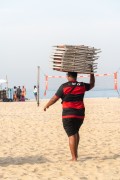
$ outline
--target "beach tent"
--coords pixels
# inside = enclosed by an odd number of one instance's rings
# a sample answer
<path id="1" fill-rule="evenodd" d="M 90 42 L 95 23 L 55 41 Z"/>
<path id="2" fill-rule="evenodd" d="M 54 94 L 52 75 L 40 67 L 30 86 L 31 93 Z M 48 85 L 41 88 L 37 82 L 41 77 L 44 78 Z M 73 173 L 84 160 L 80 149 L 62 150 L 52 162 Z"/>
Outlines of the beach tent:
<path id="1" fill-rule="evenodd" d="M 0 79 L 0 84 L 7 83 L 7 81 L 3 79 Z"/>

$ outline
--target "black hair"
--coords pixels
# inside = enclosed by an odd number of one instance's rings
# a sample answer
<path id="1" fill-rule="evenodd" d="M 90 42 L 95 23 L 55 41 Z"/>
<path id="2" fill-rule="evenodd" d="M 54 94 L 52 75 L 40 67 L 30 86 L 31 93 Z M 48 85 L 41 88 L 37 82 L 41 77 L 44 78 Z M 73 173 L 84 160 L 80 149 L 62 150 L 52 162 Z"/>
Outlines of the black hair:
<path id="1" fill-rule="evenodd" d="M 68 76 L 72 77 L 76 79 L 77 77 L 77 72 L 68 72 L 67 75 Z"/>

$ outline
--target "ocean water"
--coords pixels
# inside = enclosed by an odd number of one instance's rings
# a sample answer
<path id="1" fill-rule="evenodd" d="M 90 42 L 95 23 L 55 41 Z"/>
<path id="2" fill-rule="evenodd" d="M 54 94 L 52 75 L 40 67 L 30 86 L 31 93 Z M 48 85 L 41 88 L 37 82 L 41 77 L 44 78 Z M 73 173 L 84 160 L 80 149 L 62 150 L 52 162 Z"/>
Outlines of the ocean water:
<path id="1" fill-rule="evenodd" d="M 105 98 L 116 97 L 120 97 L 120 91 L 118 91 L 111 89 L 107 89 L 102 90 L 91 90 L 85 93 L 85 98 L 103 98 L 101 97 Z M 55 94 L 56 90 L 53 90 L 49 91 L 49 89 L 46 93 L 46 96 L 44 96 L 44 92 L 42 89 L 40 92 L 40 99 L 49 99 Z M 28 89 L 26 97 L 29 99 L 34 99 L 34 96 L 33 91 L 29 90 Z"/>

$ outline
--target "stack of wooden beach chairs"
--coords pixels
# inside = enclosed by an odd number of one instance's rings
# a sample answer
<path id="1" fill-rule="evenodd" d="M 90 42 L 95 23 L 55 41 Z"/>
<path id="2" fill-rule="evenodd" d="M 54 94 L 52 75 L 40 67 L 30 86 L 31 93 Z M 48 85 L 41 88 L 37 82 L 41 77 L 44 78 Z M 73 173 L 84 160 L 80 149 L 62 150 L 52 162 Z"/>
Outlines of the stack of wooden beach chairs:
<path id="1" fill-rule="evenodd" d="M 53 52 L 51 58 L 52 58 L 51 63 L 52 61 L 52 69 L 55 70 L 63 72 L 76 72 L 82 74 L 87 74 L 91 73 L 91 68 L 93 71 L 93 73 L 95 73 L 97 68 L 97 64 L 96 61 L 99 57 L 97 54 L 101 52 L 100 49 L 95 49 L 97 48 L 81 45 L 76 46 L 70 45 L 61 45 L 63 46 L 58 45 L 53 47 Z"/>

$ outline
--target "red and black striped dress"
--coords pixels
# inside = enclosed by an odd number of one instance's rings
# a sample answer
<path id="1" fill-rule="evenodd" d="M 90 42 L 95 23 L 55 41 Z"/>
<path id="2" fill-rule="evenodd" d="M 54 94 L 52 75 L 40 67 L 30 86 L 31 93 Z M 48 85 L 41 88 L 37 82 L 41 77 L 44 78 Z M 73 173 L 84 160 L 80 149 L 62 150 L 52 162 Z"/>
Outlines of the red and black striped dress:
<path id="1" fill-rule="evenodd" d="M 85 113 L 85 109 L 83 100 L 84 98 L 85 91 L 91 90 L 90 89 L 90 84 L 81 82 L 73 81 L 69 81 L 69 82 L 62 84 L 57 91 L 55 95 L 58 97 L 62 99 L 62 105 L 63 109 L 62 116 L 63 119 L 69 118 L 73 118 L 84 119 Z"/>

